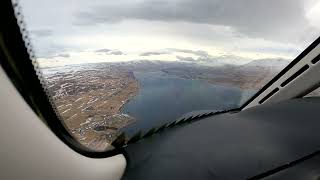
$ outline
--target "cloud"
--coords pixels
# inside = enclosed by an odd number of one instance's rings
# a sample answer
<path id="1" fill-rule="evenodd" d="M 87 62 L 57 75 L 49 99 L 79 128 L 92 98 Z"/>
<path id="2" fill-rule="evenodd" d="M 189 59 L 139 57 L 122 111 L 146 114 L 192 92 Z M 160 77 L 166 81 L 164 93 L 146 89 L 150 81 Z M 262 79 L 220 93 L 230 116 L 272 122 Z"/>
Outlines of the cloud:
<path id="1" fill-rule="evenodd" d="M 93 51 L 99 54 L 103 53 L 109 55 L 125 55 L 125 53 L 119 50 L 105 49 L 100 49 Z"/>
<path id="2" fill-rule="evenodd" d="M 168 48 L 168 50 L 175 52 L 179 52 L 191 54 L 199 56 L 209 56 L 208 52 L 200 50 L 196 50 L 182 49 Z"/>
<path id="3" fill-rule="evenodd" d="M 161 55 L 167 54 L 180 53 L 178 52 L 182 53 L 185 53 L 194 55 L 199 56 L 209 56 L 208 52 L 201 50 L 195 50 L 185 49 L 171 48 L 167 48 L 162 50 L 156 51 L 151 51 L 145 52 L 140 54 L 140 56 L 144 56 Z"/>
<path id="4" fill-rule="evenodd" d="M 38 29 L 36 30 L 32 30 L 31 29 L 30 34 L 36 37 L 47 37 L 52 35 L 52 33 L 53 35 L 52 30 L 46 29 Z"/>
<path id="5" fill-rule="evenodd" d="M 107 53 L 113 50 L 110 49 L 99 49 L 94 52 L 101 53 Z"/>
<path id="6" fill-rule="evenodd" d="M 115 51 L 110 51 L 109 54 L 114 55 L 125 55 L 125 53 L 122 53 L 124 52 L 117 50 L 113 50 Z"/>
<path id="7" fill-rule="evenodd" d="M 276 36 L 283 34 L 295 28 L 301 29 L 304 26 L 308 26 L 305 16 L 303 0 L 281 0 L 283 1 L 273 0 L 266 1 L 260 0 L 244 0 L 240 1 L 228 0 L 186 0 L 182 1 L 174 0 L 152 0 L 150 1 L 120 1 L 117 3 L 110 3 L 93 7 L 89 10 L 76 13 L 78 23 L 84 25 L 101 24 L 105 23 L 107 24 L 130 20 L 164 21 L 165 22 L 186 22 L 198 24 L 221 25 L 231 27 L 244 35 L 265 37 Z"/>
<path id="8" fill-rule="evenodd" d="M 191 57 L 188 57 L 176 56 L 177 59 L 181 61 L 194 62 L 197 60 Z"/>
<path id="9" fill-rule="evenodd" d="M 79 59 L 76 53 L 92 49 L 97 51 L 91 51 L 92 58 L 87 58 L 93 62 L 97 59 L 106 59 L 103 55 L 112 55 L 112 59 L 116 61 L 130 58 L 139 59 L 136 55 L 140 53 L 142 59 L 146 59 L 153 55 L 159 55 L 156 59 L 176 59 L 176 55 L 198 59 L 201 55 L 204 60 L 212 58 L 208 53 L 212 55 L 231 53 L 235 55 L 253 58 L 272 57 L 278 57 L 292 58 L 296 56 L 316 38 L 315 32 L 319 34 L 320 29 L 315 29 L 307 18 L 315 17 L 313 25 L 317 22 L 317 16 L 309 11 L 314 8 L 315 0 L 271 0 L 267 1 L 259 0 L 243 0 L 239 1 L 229 0 L 128 0 L 111 1 L 97 0 L 92 1 L 78 0 L 77 2 L 61 0 L 50 1 L 36 0 L 21 0 L 21 4 L 25 21 L 30 29 L 31 39 L 37 57 L 52 57 L 59 53 L 73 53 L 69 60 L 76 63 Z M 164 52 L 171 54 L 160 56 Z M 129 56 L 120 56 L 126 53 Z M 172 48 L 170 52 L 167 48 Z"/>
<path id="10" fill-rule="evenodd" d="M 62 53 L 60 54 L 51 55 L 43 56 L 36 56 L 39 58 L 51 59 L 56 58 L 69 58 L 70 56 L 70 54 L 66 53 Z"/>
<path id="11" fill-rule="evenodd" d="M 59 54 L 54 57 L 58 57 L 69 58 L 70 56 L 70 55 L 66 53 L 62 54 Z"/>
<path id="12" fill-rule="evenodd" d="M 75 51 L 74 49 L 70 48 L 67 47 L 62 44 L 56 44 L 55 42 L 47 43 L 45 42 L 47 41 L 37 41 L 33 39 L 30 39 L 35 41 L 39 43 L 33 43 L 33 46 L 35 51 L 36 57 L 41 58 L 45 58 L 64 57 L 71 56 L 67 53 L 70 52 Z"/>
<path id="13" fill-rule="evenodd" d="M 150 52 L 145 52 L 140 54 L 139 56 L 148 56 L 157 55 L 170 54 L 170 52 L 158 51 L 148 51 Z"/>

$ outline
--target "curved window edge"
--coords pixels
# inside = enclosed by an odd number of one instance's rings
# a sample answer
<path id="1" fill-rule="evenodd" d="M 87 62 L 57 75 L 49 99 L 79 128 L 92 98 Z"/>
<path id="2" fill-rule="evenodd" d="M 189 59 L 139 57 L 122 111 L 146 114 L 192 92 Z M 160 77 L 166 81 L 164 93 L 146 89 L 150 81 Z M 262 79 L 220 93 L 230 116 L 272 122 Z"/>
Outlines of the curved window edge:
<path id="1" fill-rule="evenodd" d="M 111 150 L 103 151 L 95 151 L 88 148 L 76 141 L 70 133 L 66 129 L 59 119 L 52 106 L 42 86 L 41 81 L 38 76 L 37 72 L 31 59 L 33 56 L 30 52 L 30 43 L 25 41 L 28 37 L 22 32 L 27 31 L 22 27 L 18 25 L 23 23 L 23 21 L 17 18 L 14 9 L 17 4 L 12 4 L 11 0 L 7 0 L 3 1 L 0 1 L 0 14 L 1 22 L 5 23 L 5 26 L 1 26 L 0 31 L 0 64 L 16 88 L 23 98 L 31 108 L 56 136 L 69 147 L 76 152 L 87 157 L 94 158 L 104 158 L 114 156 L 119 154 L 123 154 L 122 150 L 115 148 Z"/>

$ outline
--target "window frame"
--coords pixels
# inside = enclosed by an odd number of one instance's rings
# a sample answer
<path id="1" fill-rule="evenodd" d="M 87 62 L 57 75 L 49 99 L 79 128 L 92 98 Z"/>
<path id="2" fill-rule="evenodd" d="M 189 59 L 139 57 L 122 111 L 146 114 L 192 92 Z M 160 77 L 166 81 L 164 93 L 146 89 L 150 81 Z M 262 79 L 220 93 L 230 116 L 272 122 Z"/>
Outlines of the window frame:
<path id="1" fill-rule="evenodd" d="M 90 149 L 79 143 L 66 129 L 55 112 L 45 91 L 41 83 L 42 79 L 37 76 L 41 73 L 37 70 L 37 66 L 33 60 L 35 57 L 32 51 L 31 43 L 28 40 L 28 36 L 22 18 L 20 12 L 15 12 L 15 8 L 19 5 L 16 3 L 12 3 L 11 0 L 0 1 L 0 17 L 2 24 L 0 28 L 0 64 L 16 88 L 30 107 L 57 137 L 72 149 L 78 153 L 91 158 L 105 158 L 120 154 L 123 154 L 122 150 L 118 148 L 101 152 Z"/>
<path id="2" fill-rule="evenodd" d="M 257 92 L 243 104 L 242 105 L 240 108 L 241 110 L 246 109 L 247 106 L 256 99 L 265 91 L 276 82 L 289 71 L 297 64 L 306 56 L 320 44 L 320 37 L 319 37 L 315 40 L 305 49 L 293 60 L 284 68 L 277 74 L 267 83 Z M 296 98 L 300 98 L 316 89 L 318 87 L 314 87 L 314 88 L 308 90 L 298 97 Z"/>
<path id="3" fill-rule="evenodd" d="M 37 64 L 32 61 L 35 57 L 32 51 L 31 45 L 29 42 L 25 27 L 22 19 L 19 19 L 20 13 L 15 11 L 15 6 L 19 5 L 16 3 L 12 4 L 11 0 L 0 1 L 0 18 L 5 25 L 0 28 L 0 63 L 3 68 L 19 92 L 31 108 L 57 137 L 73 150 L 87 157 L 96 158 L 105 158 L 124 153 L 121 147 L 101 152 L 90 149 L 81 144 L 68 132 L 63 123 L 59 118 L 52 106 L 48 97 L 41 83 L 42 79 L 37 75 L 41 74 L 37 68 Z M 288 65 L 282 70 L 271 80 L 267 83 L 256 93 L 239 108 L 227 110 L 223 113 L 242 110 L 282 76 L 294 66 L 319 44 L 320 44 L 320 37 L 319 37 Z M 193 119 L 198 119 L 202 117 L 196 117 Z"/>

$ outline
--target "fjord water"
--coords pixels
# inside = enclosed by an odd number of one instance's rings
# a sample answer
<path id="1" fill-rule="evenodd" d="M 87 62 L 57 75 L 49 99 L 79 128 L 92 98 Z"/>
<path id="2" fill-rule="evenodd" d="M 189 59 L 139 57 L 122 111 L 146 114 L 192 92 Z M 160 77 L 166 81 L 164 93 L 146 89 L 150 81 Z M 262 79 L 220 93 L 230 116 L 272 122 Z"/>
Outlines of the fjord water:
<path id="1" fill-rule="evenodd" d="M 135 77 L 139 83 L 139 90 L 138 94 L 122 107 L 122 112 L 128 114 L 136 119 L 136 121 L 125 128 L 125 131 L 130 134 L 134 133 L 140 130 L 146 131 L 154 127 L 159 127 L 165 123 L 175 121 L 184 114 L 192 111 L 205 110 L 225 110 L 239 107 L 243 100 L 248 98 L 254 92 L 244 90 L 234 87 L 228 87 L 214 84 L 199 80 L 181 78 L 161 72 L 134 72 Z"/>

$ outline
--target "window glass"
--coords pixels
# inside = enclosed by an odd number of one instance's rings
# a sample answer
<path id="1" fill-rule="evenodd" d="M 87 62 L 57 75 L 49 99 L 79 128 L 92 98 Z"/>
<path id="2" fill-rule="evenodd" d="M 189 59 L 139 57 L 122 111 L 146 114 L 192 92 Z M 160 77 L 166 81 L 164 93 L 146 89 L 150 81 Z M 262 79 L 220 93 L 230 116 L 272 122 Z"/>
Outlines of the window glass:
<path id="1" fill-rule="evenodd" d="M 171 122 L 188 113 L 231 109 L 239 107 L 276 75 L 320 35 L 320 2 L 312 0 L 257 1 L 253 0 L 205 0 L 201 1 L 187 0 L 119 0 L 115 1 L 91 0 L 21 0 L 20 3 L 41 72 L 46 83 L 47 88 L 61 119 L 71 134 L 83 144 L 94 149 L 103 149 L 122 132 L 132 135 L 139 131 L 145 132 Z"/>

